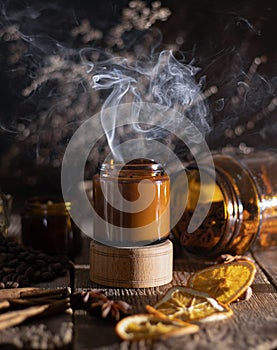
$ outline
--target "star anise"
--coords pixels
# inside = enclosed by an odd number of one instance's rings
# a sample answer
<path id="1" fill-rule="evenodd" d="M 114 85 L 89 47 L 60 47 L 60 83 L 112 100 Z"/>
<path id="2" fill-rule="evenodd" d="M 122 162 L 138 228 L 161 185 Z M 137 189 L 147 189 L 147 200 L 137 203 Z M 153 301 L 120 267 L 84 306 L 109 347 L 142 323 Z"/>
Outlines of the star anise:
<path id="1" fill-rule="evenodd" d="M 112 319 L 117 321 L 124 316 L 130 314 L 131 306 L 126 302 L 122 300 L 114 300 L 110 299 L 104 294 L 100 290 L 94 289 L 90 291 L 85 291 L 79 292 L 72 294 L 71 299 L 71 304 L 73 309 L 81 309 L 85 310 L 92 315 L 98 317 L 105 319 Z"/>

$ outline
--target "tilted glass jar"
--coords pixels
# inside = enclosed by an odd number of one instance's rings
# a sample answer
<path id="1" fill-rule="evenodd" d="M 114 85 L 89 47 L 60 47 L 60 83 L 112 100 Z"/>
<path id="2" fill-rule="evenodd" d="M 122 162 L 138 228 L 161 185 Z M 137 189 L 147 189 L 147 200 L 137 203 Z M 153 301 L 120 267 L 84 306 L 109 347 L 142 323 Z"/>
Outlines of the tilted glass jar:
<path id="1" fill-rule="evenodd" d="M 145 245 L 164 240 L 168 237 L 170 229 L 170 184 L 169 177 L 165 172 L 161 165 L 144 159 L 138 159 L 124 165 L 111 163 L 104 163 L 101 167 L 101 171 L 93 176 L 93 206 L 96 213 L 94 217 L 94 239 L 104 244 L 116 246 L 124 246 L 128 247 Z"/>
<path id="2" fill-rule="evenodd" d="M 34 197 L 27 200 L 24 207 L 24 210 L 21 216 L 22 226 L 22 241 L 24 245 L 33 247 L 35 249 L 51 254 L 67 254 L 70 256 L 74 256 L 80 252 L 81 246 L 81 240 L 80 231 L 71 219 L 70 216 L 71 202 L 63 202 L 60 198 L 44 196 L 46 197 Z"/>
<path id="3" fill-rule="evenodd" d="M 188 176 L 188 189 L 183 189 L 188 194 L 186 207 L 180 220 L 173 229 L 174 234 L 185 249 L 189 252 L 197 255 L 215 257 L 223 253 L 244 254 L 254 243 L 262 247 L 277 246 L 277 155 L 270 152 L 254 152 L 250 154 L 215 154 L 213 158 L 215 170 L 215 180 L 212 175 L 211 166 L 204 161 L 189 165 L 186 170 L 186 174 L 181 174 L 177 176 Z M 189 233 L 187 229 L 196 206 L 209 206 L 208 214 L 203 219 L 197 229 Z M 211 201 L 197 204 L 200 190 L 200 186 L 204 186 L 204 191 L 209 191 L 212 186 L 215 190 Z M 201 182 L 199 168 L 208 175 L 205 182 Z M 176 186 L 175 190 L 181 191 Z"/>

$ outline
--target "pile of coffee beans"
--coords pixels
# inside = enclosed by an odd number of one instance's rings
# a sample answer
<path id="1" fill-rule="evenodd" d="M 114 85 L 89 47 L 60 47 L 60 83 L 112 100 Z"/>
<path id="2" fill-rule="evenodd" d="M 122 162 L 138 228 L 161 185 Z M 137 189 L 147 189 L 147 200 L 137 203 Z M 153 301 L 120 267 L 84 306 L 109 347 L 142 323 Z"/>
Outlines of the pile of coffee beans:
<path id="1" fill-rule="evenodd" d="M 12 239 L 13 238 L 5 237 L 0 233 L 0 289 L 7 288 L 27 287 L 34 283 L 45 282 L 51 281 L 57 277 L 65 275 L 69 265 L 69 259 L 65 256 L 51 256 L 31 248 L 25 247 Z"/>

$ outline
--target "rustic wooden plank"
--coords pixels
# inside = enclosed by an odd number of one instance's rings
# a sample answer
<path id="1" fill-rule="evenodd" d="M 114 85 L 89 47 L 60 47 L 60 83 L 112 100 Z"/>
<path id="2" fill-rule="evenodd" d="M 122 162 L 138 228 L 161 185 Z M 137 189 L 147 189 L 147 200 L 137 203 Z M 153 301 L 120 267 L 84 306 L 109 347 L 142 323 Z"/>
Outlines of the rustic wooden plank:
<path id="1" fill-rule="evenodd" d="M 188 335 L 180 338 L 153 342 L 147 341 L 142 341 L 135 343 L 121 342 L 117 339 L 114 329 L 114 324 L 96 319 L 82 311 L 77 311 L 74 316 L 75 334 L 73 341 L 73 350 L 103 349 L 109 350 L 120 349 L 184 349 L 184 344 L 187 349 L 208 349 L 213 348 L 213 350 L 242 349 L 264 350 L 277 348 L 277 324 L 276 263 L 277 255 L 275 249 L 264 251 L 254 250 L 253 254 L 260 267 L 253 283 L 253 297 L 248 301 L 231 305 L 235 315 L 230 319 L 223 322 L 217 322 L 200 326 L 200 332 L 194 335 Z M 172 285 L 185 285 L 190 273 L 203 267 L 209 263 L 187 256 L 174 259 L 174 277 L 172 283 L 156 288 L 131 289 L 125 288 L 107 288 L 91 282 L 89 278 L 89 247 L 90 239 L 84 235 L 82 253 L 74 259 L 76 264 L 75 285 L 77 290 L 96 288 L 102 289 L 108 296 L 112 298 L 125 300 L 131 304 L 135 313 L 145 312 L 145 304 L 154 304 Z M 72 318 L 68 315 L 62 315 L 54 318 L 18 327 L 17 333 L 30 333 L 30 329 L 25 327 L 32 327 L 39 332 L 40 327 L 44 327 L 46 334 L 49 330 L 53 337 L 62 337 L 62 334 L 67 334 L 66 338 L 71 340 L 66 344 L 72 344 Z M 69 285 L 69 280 L 67 276 L 52 282 L 38 285 L 46 288 L 61 287 Z M 175 257 L 183 256 L 177 253 Z M 66 328 L 70 330 L 65 333 Z"/>
<path id="2" fill-rule="evenodd" d="M 68 270 L 67 273 L 63 276 L 56 278 L 53 280 L 48 282 L 44 282 L 34 283 L 31 285 L 32 287 L 45 288 L 55 288 L 70 287 L 70 273 Z"/>
<path id="3" fill-rule="evenodd" d="M 98 320 L 89 315 L 88 315 L 83 312 L 75 312 L 74 317 L 75 331 L 74 348 L 75 350 L 102 349 L 117 349 L 121 347 L 121 344 L 114 331 L 114 324 L 110 322 Z M 133 311 L 135 313 L 145 312 L 145 304 L 154 304 L 164 293 L 166 289 L 170 288 L 171 284 L 157 288 L 144 288 L 140 289 L 136 288 L 135 289 L 123 288 L 109 288 L 97 284 L 90 281 L 89 276 L 89 265 L 81 268 L 77 268 L 75 274 L 75 285 L 77 291 L 85 289 L 98 288 L 111 298 L 124 300 L 132 305 Z"/>
<path id="4" fill-rule="evenodd" d="M 77 311 L 74 316 L 75 332 L 74 340 L 73 345 L 74 350 L 81 350 L 98 349 L 96 348 L 115 346 L 119 347 L 120 342 L 114 331 L 114 323 L 104 320 L 100 320 L 88 315 L 83 311 Z"/>
<path id="5" fill-rule="evenodd" d="M 277 288 L 277 248 L 276 246 L 267 249 L 257 248 L 253 250 L 253 254 L 255 259 L 262 269 L 271 283 L 274 284 L 275 288 Z"/>
<path id="6" fill-rule="evenodd" d="M 263 274 L 259 268 L 257 275 L 253 284 L 253 295 L 250 300 L 238 303 L 233 303 L 231 306 L 234 312 L 234 316 L 230 319 L 220 322 L 216 322 L 209 324 L 200 326 L 200 332 L 182 339 L 171 339 L 161 342 L 156 342 L 152 349 L 183 349 L 184 343 L 186 344 L 186 349 L 193 349 L 197 348 L 218 350 L 233 349 L 250 349 L 263 350 L 276 348 L 277 344 L 277 302 L 276 291 Z"/>
<path id="7" fill-rule="evenodd" d="M 187 335 L 181 338 L 157 341 L 150 344 L 148 340 L 130 344 L 127 342 L 118 343 L 113 340 L 108 342 L 106 336 L 102 339 L 101 332 L 104 334 L 111 334 L 115 331 L 112 326 L 104 323 L 97 323 L 97 333 L 99 334 L 97 340 L 91 335 L 94 331 L 94 324 L 86 325 L 86 316 L 79 317 L 77 314 L 75 320 L 75 330 L 78 341 L 75 348 L 78 349 L 79 341 L 81 341 L 81 349 L 141 349 L 184 349 L 184 343 L 187 349 L 194 349 L 198 348 L 205 349 L 221 350 L 234 349 L 242 350 L 247 349 L 259 350 L 274 349 L 277 345 L 277 297 L 276 290 L 258 266 L 258 271 L 253 284 L 253 295 L 249 301 L 231 304 L 234 312 L 234 317 L 223 322 L 216 322 L 200 326 L 200 332 L 194 335 Z M 164 293 L 171 285 L 185 284 L 190 272 L 195 269 L 200 268 L 201 264 L 192 266 L 185 260 L 180 260 L 175 261 L 174 274 L 174 278 L 171 284 L 157 288 L 132 289 L 108 288 L 103 288 L 104 292 L 115 298 L 121 298 L 132 304 L 134 308 L 134 312 L 144 312 L 144 306 L 148 303 L 153 305 Z M 79 288 L 89 288 L 102 287 L 93 283 L 89 279 L 89 266 L 85 269 L 80 269 L 76 271 L 76 286 Z M 80 338 L 86 338 L 85 341 Z"/>
<path id="8" fill-rule="evenodd" d="M 122 344 L 121 349 L 137 349 L 146 348 L 157 349 L 168 349 L 181 350 L 185 348 L 190 350 L 199 349 L 229 350 L 234 349 L 249 349 L 258 350 L 275 349 L 277 345 L 277 309 L 276 290 L 266 279 L 264 275 L 259 271 L 253 285 L 253 297 L 248 301 L 238 303 L 231 306 L 234 312 L 234 316 L 230 319 L 224 321 L 211 323 L 204 325 L 200 325 L 200 332 L 193 335 L 189 335 L 179 338 L 160 341 L 155 341 L 150 347 L 148 342 L 141 342 L 130 345 Z"/>

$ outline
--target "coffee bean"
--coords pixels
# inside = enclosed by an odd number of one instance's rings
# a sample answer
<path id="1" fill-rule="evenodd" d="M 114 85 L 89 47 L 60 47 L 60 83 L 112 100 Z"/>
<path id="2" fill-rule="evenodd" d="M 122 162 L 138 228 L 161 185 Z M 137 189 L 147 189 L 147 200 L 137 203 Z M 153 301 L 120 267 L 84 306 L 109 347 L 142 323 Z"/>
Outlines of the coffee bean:
<path id="1" fill-rule="evenodd" d="M 5 266 L 4 268 L 3 266 L 3 271 L 5 274 L 9 274 L 13 272 L 14 270 L 14 268 Z"/>
<path id="2" fill-rule="evenodd" d="M 37 257 L 37 259 L 42 259 L 40 260 L 48 261 L 46 260 L 50 257 L 46 254 L 44 253 L 39 253 Z"/>
<path id="3" fill-rule="evenodd" d="M 53 277 L 51 273 L 46 271 L 47 272 L 44 272 L 41 274 L 42 278 L 44 281 L 48 281 L 52 280 Z"/>
<path id="4" fill-rule="evenodd" d="M 26 278 L 22 275 L 19 275 L 16 280 L 17 283 L 18 281 L 19 285 L 21 285 L 21 282 Z"/>
<path id="5" fill-rule="evenodd" d="M 6 256 L 6 261 L 9 261 L 14 259 L 15 257 L 13 253 L 9 253 L 9 251 Z"/>
<path id="6" fill-rule="evenodd" d="M 7 262 L 7 266 L 10 267 L 17 267 L 19 263 L 19 261 L 16 257 L 15 259 L 13 259 Z"/>
<path id="7" fill-rule="evenodd" d="M 25 287 L 30 285 L 30 282 L 50 281 L 53 279 L 66 273 L 66 268 L 68 265 L 68 258 L 64 256 L 51 256 L 46 254 L 24 246 L 16 242 L 12 239 L 4 237 L 0 233 L 0 288 L 10 288 Z"/>
<path id="8" fill-rule="evenodd" d="M 62 270 L 63 268 L 62 264 L 58 262 L 54 264 L 52 264 L 50 265 L 53 270 L 58 272 Z"/>
<path id="9" fill-rule="evenodd" d="M 10 253 L 16 254 L 16 255 L 20 253 L 20 247 L 19 246 L 15 246 L 13 247 L 9 247 L 8 250 Z"/>
<path id="10" fill-rule="evenodd" d="M 28 255 L 25 257 L 26 262 L 31 263 L 33 263 L 34 262 L 36 258 L 35 254 L 32 253 Z"/>
<path id="11" fill-rule="evenodd" d="M 17 243 L 14 241 L 10 239 L 7 240 L 7 245 L 8 249 L 11 247 L 17 247 Z"/>
<path id="12" fill-rule="evenodd" d="M 32 277 L 34 270 L 31 266 L 29 267 L 28 267 L 24 274 L 25 277 L 30 279 Z"/>
<path id="13" fill-rule="evenodd" d="M 11 287 L 14 288 L 18 288 L 19 287 L 19 283 L 17 282 L 13 282 Z"/>
<path id="14" fill-rule="evenodd" d="M 49 268 L 45 267 L 40 270 L 41 272 L 41 274 L 48 271 L 48 269 Z"/>
<path id="15" fill-rule="evenodd" d="M 8 283 L 6 282 L 11 281 L 12 277 L 12 274 L 8 274 L 4 276 L 2 280 L 4 283 Z"/>
<path id="16" fill-rule="evenodd" d="M 67 256 L 63 255 L 59 255 L 58 257 L 57 255 L 57 260 L 55 260 L 59 262 L 63 265 L 66 266 L 68 264 L 68 260 Z"/>
<path id="17" fill-rule="evenodd" d="M 41 272 L 37 270 L 38 271 L 35 271 L 32 277 L 32 281 L 35 282 L 39 282 L 41 278 Z"/>
<path id="18" fill-rule="evenodd" d="M 18 255 L 19 258 L 24 259 L 27 255 L 28 257 L 28 252 L 26 251 L 21 251 Z"/>
<path id="19" fill-rule="evenodd" d="M 17 280 L 18 274 L 16 273 L 15 272 L 12 276 L 12 280 L 15 281 Z"/>
<path id="20" fill-rule="evenodd" d="M 30 280 L 29 279 L 25 277 L 21 282 L 20 284 L 22 287 L 26 287 L 30 285 Z"/>
<path id="21" fill-rule="evenodd" d="M 11 288 L 13 283 L 13 281 L 8 281 L 5 283 L 7 288 Z"/>
<path id="22" fill-rule="evenodd" d="M 16 271 L 18 274 L 22 274 L 27 270 L 28 266 L 28 264 L 24 262 L 22 262 L 17 266 Z"/>
<path id="23" fill-rule="evenodd" d="M 46 266 L 47 266 L 47 264 L 44 260 L 40 259 L 37 259 L 35 262 L 35 267 L 38 269 L 42 268 Z"/>

